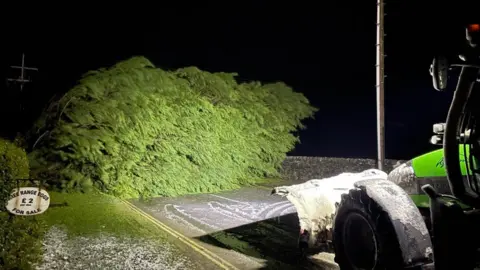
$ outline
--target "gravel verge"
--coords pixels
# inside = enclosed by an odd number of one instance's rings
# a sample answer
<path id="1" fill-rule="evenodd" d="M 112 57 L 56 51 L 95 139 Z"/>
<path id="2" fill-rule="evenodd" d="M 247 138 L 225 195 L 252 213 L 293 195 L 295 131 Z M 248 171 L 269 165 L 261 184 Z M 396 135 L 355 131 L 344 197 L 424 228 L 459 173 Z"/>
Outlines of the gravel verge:
<path id="1" fill-rule="evenodd" d="M 69 237 L 66 231 L 58 227 L 51 227 L 45 236 L 43 243 L 44 249 L 43 258 L 43 262 L 36 267 L 37 270 L 58 269 L 103 269 L 107 270 L 114 269 L 153 269 L 195 269 L 195 265 L 174 246 L 168 243 L 159 243 L 158 241 L 114 236 L 106 234 L 88 236 L 81 236 Z"/>

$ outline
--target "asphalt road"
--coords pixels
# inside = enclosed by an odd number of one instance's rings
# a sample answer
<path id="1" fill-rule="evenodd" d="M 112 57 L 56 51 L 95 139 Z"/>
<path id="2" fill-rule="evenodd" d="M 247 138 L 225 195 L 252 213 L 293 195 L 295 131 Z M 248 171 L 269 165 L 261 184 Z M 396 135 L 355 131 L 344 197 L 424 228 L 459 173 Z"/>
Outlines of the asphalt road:
<path id="1" fill-rule="evenodd" d="M 326 254 L 308 259 L 301 259 L 297 246 L 297 242 L 299 230 L 298 219 L 293 205 L 284 198 L 270 195 L 271 187 L 266 186 L 244 188 L 239 190 L 214 194 L 202 194 L 171 198 L 156 198 L 146 201 L 132 200 L 131 203 L 152 217 L 168 230 L 173 231 L 177 237 L 185 238 L 192 245 L 195 250 L 205 249 L 206 257 L 213 257 L 219 268 L 232 269 L 335 269 L 331 262 L 331 254 Z"/>

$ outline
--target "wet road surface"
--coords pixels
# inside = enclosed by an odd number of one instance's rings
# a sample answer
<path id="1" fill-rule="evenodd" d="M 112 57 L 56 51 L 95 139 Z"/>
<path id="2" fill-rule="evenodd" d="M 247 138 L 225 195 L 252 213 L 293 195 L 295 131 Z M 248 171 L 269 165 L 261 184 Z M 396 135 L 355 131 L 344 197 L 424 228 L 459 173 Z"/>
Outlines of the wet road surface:
<path id="1" fill-rule="evenodd" d="M 313 264 L 311 260 L 301 259 L 297 245 L 299 229 L 297 216 L 293 205 L 284 198 L 270 195 L 271 187 L 286 184 L 278 183 L 263 186 L 243 188 L 239 190 L 212 194 L 205 194 L 191 195 L 173 198 L 155 198 L 148 201 L 131 200 L 133 204 L 162 223 L 228 262 L 230 266 L 240 269 L 324 269 L 332 267 L 319 267 Z"/>

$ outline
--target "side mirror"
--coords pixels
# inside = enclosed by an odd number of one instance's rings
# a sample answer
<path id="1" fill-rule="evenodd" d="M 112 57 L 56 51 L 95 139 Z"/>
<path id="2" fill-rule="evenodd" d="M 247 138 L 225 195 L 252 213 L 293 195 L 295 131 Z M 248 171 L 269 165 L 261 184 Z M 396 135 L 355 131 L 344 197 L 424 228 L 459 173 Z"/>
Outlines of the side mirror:
<path id="1" fill-rule="evenodd" d="M 443 56 L 438 56 L 433 59 L 433 62 L 430 68 L 430 75 L 432 76 L 433 86 L 436 90 L 441 91 L 445 90 L 447 88 L 448 72 L 449 66 L 447 58 Z"/>

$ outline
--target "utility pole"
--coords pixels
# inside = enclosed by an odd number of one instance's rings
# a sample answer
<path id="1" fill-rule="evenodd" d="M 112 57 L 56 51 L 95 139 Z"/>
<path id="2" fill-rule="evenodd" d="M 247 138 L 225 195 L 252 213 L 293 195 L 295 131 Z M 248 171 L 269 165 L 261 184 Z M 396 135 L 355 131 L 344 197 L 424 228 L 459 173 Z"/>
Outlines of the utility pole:
<path id="1" fill-rule="evenodd" d="M 25 55 L 26 54 L 22 53 L 22 57 L 21 66 L 11 66 L 11 68 L 16 69 L 20 69 L 20 76 L 17 78 L 7 78 L 8 83 L 9 82 L 15 82 L 20 84 L 20 111 L 23 111 L 23 100 L 22 96 L 24 85 L 29 82 L 30 82 L 30 80 L 26 78 L 26 74 L 25 74 L 27 70 L 34 71 L 38 71 L 38 69 L 34 67 L 26 67 L 25 64 Z"/>
<path id="2" fill-rule="evenodd" d="M 22 93 L 25 83 L 27 83 L 31 81 L 27 79 L 25 77 L 25 71 L 28 70 L 34 71 L 38 71 L 38 69 L 33 67 L 25 67 L 25 55 L 26 54 L 22 53 L 22 59 L 21 66 L 11 66 L 11 68 L 15 69 L 19 69 L 21 70 L 19 78 L 13 79 L 15 78 L 8 78 L 7 81 L 11 81 L 15 82 L 20 83 L 20 90 Z"/>
<path id="3" fill-rule="evenodd" d="M 377 164 L 379 170 L 384 170 L 385 158 L 385 121 L 384 98 L 384 77 L 385 79 L 384 70 L 384 35 L 384 0 L 377 0 L 377 24 L 376 47 L 376 96 L 377 118 Z"/>

